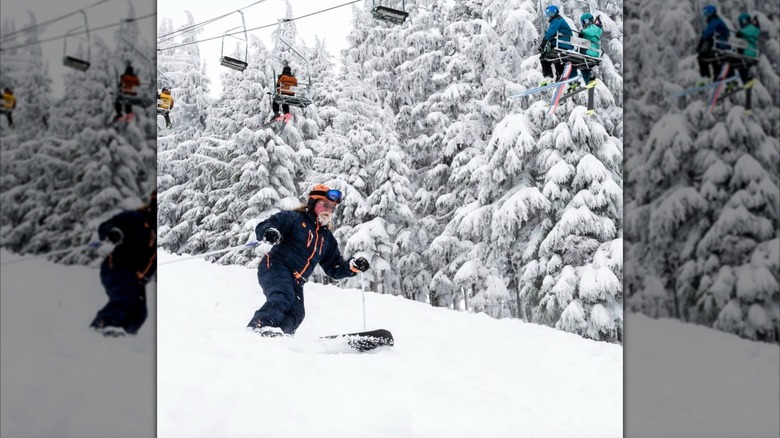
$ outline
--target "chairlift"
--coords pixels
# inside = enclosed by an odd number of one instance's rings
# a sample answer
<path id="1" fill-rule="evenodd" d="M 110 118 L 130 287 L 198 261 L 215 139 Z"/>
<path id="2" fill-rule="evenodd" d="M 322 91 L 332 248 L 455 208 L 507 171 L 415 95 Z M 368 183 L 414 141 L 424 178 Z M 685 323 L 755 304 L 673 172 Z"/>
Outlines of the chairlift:
<path id="1" fill-rule="evenodd" d="M 728 62 L 733 66 L 748 68 L 752 67 L 758 63 L 759 57 L 759 48 L 750 48 L 747 41 L 732 35 L 725 42 L 721 41 L 715 41 L 714 47 L 712 48 L 711 55 L 705 58 L 706 61 L 715 61 L 721 63 Z"/>
<path id="2" fill-rule="evenodd" d="M 271 88 L 274 90 L 273 97 L 273 101 L 279 104 L 286 104 L 290 106 L 294 106 L 304 108 L 312 103 L 312 99 L 308 97 L 308 93 L 312 85 L 308 59 L 307 59 L 297 51 L 286 41 L 282 38 L 281 25 L 290 20 L 286 19 L 279 19 L 279 24 L 277 33 L 279 41 L 290 49 L 296 55 L 302 59 L 306 66 L 306 70 L 308 78 L 308 83 L 294 87 L 290 87 L 290 91 L 294 92 L 295 95 L 282 94 L 280 88 L 276 86 L 277 75 L 274 69 L 272 78 L 273 84 Z"/>
<path id="3" fill-rule="evenodd" d="M 382 5 L 377 5 L 377 1 L 373 0 L 372 5 L 371 14 L 375 19 L 396 24 L 401 24 L 405 22 L 409 14 L 405 9 L 405 0 L 401 1 L 401 10 Z"/>
<path id="4" fill-rule="evenodd" d="M 603 54 L 603 49 L 593 49 L 589 40 L 582 38 L 576 36 L 576 30 L 572 30 L 572 36 L 559 34 L 554 39 L 554 44 L 550 44 L 542 55 L 543 59 L 564 64 L 571 63 L 573 68 L 590 70 L 601 64 L 601 58 Z M 587 5 L 587 12 L 592 14 L 591 6 L 589 0 L 576 0 L 575 3 L 581 3 Z M 594 50 L 598 52 L 598 56 L 592 56 L 585 53 L 588 50 Z M 542 1 L 539 2 L 540 13 L 544 14 Z M 570 39 L 568 41 L 562 40 L 562 36 Z"/>
<path id="5" fill-rule="evenodd" d="M 83 16 L 84 21 L 84 25 L 70 30 L 65 35 L 63 46 L 63 65 L 81 71 L 85 71 L 90 67 L 91 49 L 91 42 L 86 12 L 84 10 L 80 10 Z M 87 59 L 84 60 L 71 55 L 68 55 L 67 44 L 69 38 L 77 38 L 81 40 L 85 40 L 87 43 Z M 77 36 L 77 31 L 83 28 L 85 30 L 86 38 L 81 38 Z"/>
<path id="6" fill-rule="evenodd" d="M 237 71 L 242 72 L 248 67 L 248 41 L 244 16 L 243 11 L 239 10 L 237 12 L 241 15 L 242 21 L 242 25 L 228 30 L 223 33 L 222 40 L 220 62 L 221 65 Z M 226 36 L 230 36 L 244 42 L 245 46 L 245 55 L 243 60 L 224 55 L 224 44 Z M 234 35 L 228 35 L 230 32 L 239 28 L 243 28 L 244 35 L 243 39 Z"/>

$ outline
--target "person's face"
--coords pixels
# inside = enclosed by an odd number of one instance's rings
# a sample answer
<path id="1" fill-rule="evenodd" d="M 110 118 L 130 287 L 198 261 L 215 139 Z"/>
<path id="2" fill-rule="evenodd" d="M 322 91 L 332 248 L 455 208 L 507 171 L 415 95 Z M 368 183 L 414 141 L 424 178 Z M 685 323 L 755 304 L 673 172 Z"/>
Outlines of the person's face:
<path id="1" fill-rule="evenodd" d="M 314 212 L 317 218 L 321 225 L 327 225 L 330 221 L 337 204 L 330 201 L 320 200 L 315 205 Z"/>

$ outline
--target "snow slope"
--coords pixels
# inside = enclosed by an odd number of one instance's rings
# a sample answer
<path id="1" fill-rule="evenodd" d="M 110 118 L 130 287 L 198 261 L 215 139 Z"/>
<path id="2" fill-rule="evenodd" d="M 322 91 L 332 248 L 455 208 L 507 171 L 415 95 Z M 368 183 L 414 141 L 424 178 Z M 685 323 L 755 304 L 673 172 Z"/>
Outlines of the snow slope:
<path id="1" fill-rule="evenodd" d="M 154 282 L 147 287 L 150 316 L 135 338 L 104 338 L 89 330 L 88 326 L 95 314 L 107 301 L 100 282 L 98 270 L 82 266 L 64 266 L 37 259 L 28 262 L 4 265 L 0 277 L 0 380 L 2 387 L 0 413 L 2 417 L 0 433 L 4 438 L 57 438 L 154 437 L 155 345 L 155 299 Z M 0 264 L 22 258 L 0 249 Z"/>
<path id="2" fill-rule="evenodd" d="M 653 320 L 641 314 L 629 313 L 625 319 L 625 438 L 687 437 L 692 438 L 747 437 L 775 438 L 780 436 L 780 350 L 777 344 L 754 342 L 698 325 L 684 323 L 674 319 Z"/>
<path id="3" fill-rule="evenodd" d="M 366 293 L 367 328 L 389 328 L 396 340 L 396 346 L 360 355 L 343 346 L 318 340 L 320 335 L 359 331 L 363 329 L 361 291 L 311 283 L 305 289 L 307 317 L 294 338 L 268 339 L 246 331 L 244 326 L 264 300 L 254 270 L 238 266 L 220 266 L 197 259 L 165 264 L 180 257 L 160 251 L 158 317 L 158 438 L 232 437 L 472 437 L 617 437 L 622 436 L 622 346 L 592 341 L 554 329 L 510 319 L 496 320 L 482 314 L 469 314 L 439 308 L 389 295 Z"/>

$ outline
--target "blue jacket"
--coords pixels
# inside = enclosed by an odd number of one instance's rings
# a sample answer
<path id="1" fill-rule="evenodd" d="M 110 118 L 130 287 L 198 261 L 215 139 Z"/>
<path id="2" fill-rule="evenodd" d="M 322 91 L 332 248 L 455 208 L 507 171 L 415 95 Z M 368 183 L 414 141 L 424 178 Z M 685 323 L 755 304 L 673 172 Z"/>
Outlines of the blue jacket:
<path id="1" fill-rule="evenodd" d="M 122 231 L 123 237 L 122 241 L 116 245 L 111 254 L 108 255 L 103 263 L 110 271 L 123 270 L 128 270 L 134 273 L 138 279 L 144 282 L 149 281 L 156 271 L 156 253 L 157 249 L 156 234 L 156 214 L 147 209 L 125 211 L 100 224 L 98 228 L 98 236 L 100 240 L 104 240 L 111 229 L 116 228 Z"/>
<path id="2" fill-rule="evenodd" d="M 549 19 L 549 26 L 544 36 L 544 41 L 545 43 L 556 37 L 559 32 L 563 35 L 560 37 L 561 41 L 570 41 L 569 37 L 573 34 L 570 27 L 563 17 L 557 14 Z"/>
<path id="3" fill-rule="evenodd" d="M 724 21 L 718 15 L 713 15 L 707 19 L 707 25 L 702 34 L 699 45 L 701 46 L 714 40 L 724 42 L 724 44 L 715 43 L 714 48 L 728 48 L 728 44 L 725 44 L 729 37 L 729 30 Z"/>
<path id="4" fill-rule="evenodd" d="M 357 274 L 350 269 L 348 262 L 342 258 L 337 246 L 337 241 L 328 228 L 319 224 L 312 213 L 301 211 L 290 210 L 277 213 L 257 225 L 255 232 L 258 241 L 262 241 L 264 232 L 269 228 L 275 228 L 282 234 L 282 240 L 274 246 L 261 263 L 269 263 L 273 260 L 282 262 L 293 274 L 296 279 L 308 279 L 317 264 L 321 266 L 327 275 L 335 279 L 351 277 Z"/>

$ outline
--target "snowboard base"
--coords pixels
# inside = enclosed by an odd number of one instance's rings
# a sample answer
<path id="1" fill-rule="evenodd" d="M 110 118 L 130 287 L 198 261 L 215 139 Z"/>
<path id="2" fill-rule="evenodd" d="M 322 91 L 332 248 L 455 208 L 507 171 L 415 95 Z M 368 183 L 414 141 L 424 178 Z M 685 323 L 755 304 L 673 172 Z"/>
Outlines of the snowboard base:
<path id="1" fill-rule="evenodd" d="M 320 339 L 330 339 L 345 340 L 349 346 L 361 352 L 369 351 L 382 346 L 394 346 L 394 339 L 392 335 L 388 330 L 382 329 L 376 329 L 378 330 L 336 335 L 324 336 Z"/>

